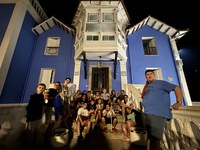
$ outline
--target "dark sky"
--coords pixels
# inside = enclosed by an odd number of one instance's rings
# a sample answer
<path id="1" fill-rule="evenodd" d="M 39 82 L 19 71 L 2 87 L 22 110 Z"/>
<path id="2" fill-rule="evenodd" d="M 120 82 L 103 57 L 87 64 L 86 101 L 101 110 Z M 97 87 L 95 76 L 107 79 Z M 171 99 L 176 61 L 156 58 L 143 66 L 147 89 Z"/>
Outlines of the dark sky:
<path id="1" fill-rule="evenodd" d="M 145 18 L 150 15 L 155 18 L 179 30 L 189 29 L 189 32 L 177 42 L 178 49 L 180 50 L 180 56 L 183 61 L 183 67 L 190 94 L 192 101 L 200 101 L 200 97 L 196 94 L 199 92 L 197 87 L 200 83 L 200 47 L 199 42 L 197 37 L 200 35 L 200 31 L 199 27 L 200 27 L 199 21 L 200 17 L 200 9 L 198 1 L 187 0 L 179 2 L 175 2 L 174 0 L 160 1 L 159 2 L 138 0 L 139 1 L 129 0 L 123 0 L 130 17 L 130 22 L 132 26 L 141 21 Z M 80 0 L 57 0 L 59 1 L 51 0 L 38 0 L 41 5 L 48 16 L 49 17 L 53 16 L 55 17 L 70 27 L 76 11 L 79 1 Z"/>

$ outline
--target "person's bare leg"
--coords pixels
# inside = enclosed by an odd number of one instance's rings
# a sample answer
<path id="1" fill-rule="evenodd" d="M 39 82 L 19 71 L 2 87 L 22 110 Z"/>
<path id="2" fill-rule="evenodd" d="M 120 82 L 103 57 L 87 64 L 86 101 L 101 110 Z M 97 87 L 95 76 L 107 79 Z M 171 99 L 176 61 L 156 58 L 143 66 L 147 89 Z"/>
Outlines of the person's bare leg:
<path id="1" fill-rule="evenodd" d="M 88 134 L 90 132 L 91 122 L 92 121 L 88 121 L 87 126 L 86 134 Z"/>
<path id="2" fill-rule="evenodd" d="M 113 124 L 114 129 L 115 128 L 118 122 L 116 117 L 115 119 L 114 117 Z"/>
<path id="3" fill-rule="evenodd" d="M 150 139 L 148 137 L 147 140 L 146 146 L 147 150 L 150 150 Z"/>
<path id="4" fill-rule="evenodd" d="M 99 116 L 97 112 L 95 120 L 95 126 L 98 122 Z"/>
<path id="5" fill-rule="evenodd" d="M 122 110 L 122 114 L 124 120 L 125 117 L 125 109 L 123 105 L 122 108 L 121 107 Z"/>
<path id="6" fill-rule="evenodd" d="M 100 120 L 102 118 L 101 113 L 102 113 L 101 110 L 98 110 L 98 115 Z"/>
<path id="7" fill-rule="evenodd" d="M 80 136 L 81 135 L 80 132 L 80 125 L 81 127 L 80 122 L 78 119 L 77 124 L 77 135 Z"/>
<path id="8" fill-rule="evenodd" d="M 161 150 L 160 145 L 160 139 L 154 138 L 155 137 L 150 137 L 150 150 Z"/>
<path id="9" fill-rule="evenodd" d="M 103 125 L 103 130 L 106 130 L 107 128 L 107 126 L 106 121 L 104 117 L 103 116 L 101 120 Z"/>
<path id="10" fill-rule="evenodd" d="M 127 132 L 126 123 L 122 123 L 121 126 L 121 128 L 123 132 L 124 136 L 127 136 Z"/>

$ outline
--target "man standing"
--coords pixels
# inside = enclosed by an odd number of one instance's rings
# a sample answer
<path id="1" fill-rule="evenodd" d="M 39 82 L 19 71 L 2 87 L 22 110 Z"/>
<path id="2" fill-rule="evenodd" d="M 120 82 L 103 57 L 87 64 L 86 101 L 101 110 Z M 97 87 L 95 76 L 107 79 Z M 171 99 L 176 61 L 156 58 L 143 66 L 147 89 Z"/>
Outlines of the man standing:
<path id="1" fill-rule="evenodd" d="M 69 77 L 67 77 L 64 81 L 64 83 L 62 87 L 62 91 L 61 94 L 60 94 L 63 100 L 62 109 L 62 122 L 64 126 L 65 127 L 69 128 L 70 125 L 68 124 L 71 124 L 71 121 L 69 121 L 71 117 L 72 113 L 71 115 L 71 109 L 70 107 L 71 101 L 75 93 L 75 85 L 71 83 L 69 82 L 71 82 L 71 78 Z"/>
<path id="2" fill-rule="evenodd" d="M 145 72 L 145 76 L 147 81 L 143 90 L 142 95 L 143 100 L 142 103 L 144 107 L 145 121 L 146 126 L 147 130 L 147 149 L 150 150 L 160 150 L 160 142 L 162 138 L 166 122 L 168 120 L 172 118 L 172 114 L 170 108 L 170 91 L 174 91 L 176 98 L 176 103 L 171 106 L 174 109 L 178 109 L 182 104 L 183 99 L 182 92 L 179 86 L 170 83 L 162 80 L 156 80 L 156 76 L 155 75 L 154 70 L 146 70 Z"/>

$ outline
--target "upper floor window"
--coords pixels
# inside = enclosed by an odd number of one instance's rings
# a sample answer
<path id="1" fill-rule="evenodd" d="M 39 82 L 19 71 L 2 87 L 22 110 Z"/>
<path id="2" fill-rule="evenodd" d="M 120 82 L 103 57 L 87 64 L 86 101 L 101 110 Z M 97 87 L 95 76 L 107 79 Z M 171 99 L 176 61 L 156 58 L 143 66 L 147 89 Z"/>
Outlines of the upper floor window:
<path id="1" fill-rule="evenodd" d="M 102 41 L 114 41 L 115 39 L 115 37 L 113 36 L 108 35 L 104 35 L 102 39 L 104 40 Z"/>
<path id="2" fill-rule="evenodd" d="M 89 32 L 99 32 L 100 30 L 100 24 L 98 23 L 87 23 L 86 26 L 86 31 Z"/>
<path id="3" fill-rule="evenodd" d="M 104 32 L 114 32 L 116 30 L 116 26 L 115 23 L 102 23 L 101 27 L 101 31 Z"/>
<path id="4" fill-rule="evenodd" d="M 58 55 L 58 51 L 60 46 L 60 37 L 48 37 L 46 45 L 45 52 L 44 54 L 47 55 Z"/>
<path id="5" fill-rule="evenodd" d="M 88 13 L 88 22 L 99 22 L 99 20 L 98 13 Z"/>
<path id="6" fill-rule="evenodd" d="M 105 22 L 114 22 L 114 14 L 112 13 L 103 13 L 102 18 L 103 16 L 102 21 Z"/>
<path id="7" fill-rule="evenodd" d="M 99 40 L 99 36 L 93 35 L 88 35 L 87 38 L 88 41 L 98 41 Z"/>
<path id="8" fill-rule="evenodd" d="M 153 70 L 154 70 L 155 76 L 157 80 L 163 80 L 163 77 L 161 68 L 146 68 L 146 70 L 150 70 L 148 69 Z"/>
<path id="9" fill-rule="evenodd" d="M 156 46 L 155 39 L 152 37 L 143 37 L 142 39 L 144 51 L 145 56 L 146 55 L 158 55 L 157 49 Z"/>

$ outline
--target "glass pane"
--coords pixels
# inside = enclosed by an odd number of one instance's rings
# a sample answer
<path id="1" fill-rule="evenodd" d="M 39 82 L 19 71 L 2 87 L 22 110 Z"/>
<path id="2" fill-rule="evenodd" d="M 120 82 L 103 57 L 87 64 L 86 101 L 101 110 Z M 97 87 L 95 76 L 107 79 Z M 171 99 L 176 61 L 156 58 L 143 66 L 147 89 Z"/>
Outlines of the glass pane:
<path id="1" fill-rule="evenodd" d="M 115 40 L 114 36 L 103 36 L 103 41 L 114 41 Z"/>
<path id="2" fill-rule="evenodd" d="M 93 41 L 97 41 L 99 39 L 98 36 L 93 36 Z"/>
<path id="3" fill-rule="evenodd" d="M 104 21 L 107 22 L 113 22 L 113 14 L 104 14 Z"/>
<path id="4" fill-rule="evenodd" d="M 103 40 L 106 41 L 108 40 L 108 36 L 103 36 Z"/>
<path id="5" fill-rule="evenodd" d="M 102 26 L 101 30 L 103 31 L 101 32 L 114 32 L 115 30 L 115 24 L 113 23 L 103 23 Z"/>
<path id="6" fill-rule="evenodd" d="M 59 47 L 60 43 L 60 38 L 55 37 L 57 38 L 49 37 L 47 41 L 47 47 Z"/>
<path id="7" fill-rule="evenodd" d="M 116 40 L 115 39 L 114 36 L 109 36 L 109 40 L 112 41 Z"/>
<path id="8" fill-rule="evenodd" d="M 87 24 L 86 25 L 86 32 L 96 32 L 100 31 L 100 24 L 92 24 L 94 23 L 90 24 L 89 23 Z"/>
<path id="9" fill-rule="evenodd" d="M 98 14 L 88 14 L 88 22 L 97 22 L 98 20 Z"/>
<path id="10" fill-rule="evenodd" d="M 92 36 L 87 36 L 87 40 L 92 40 Z"/>

